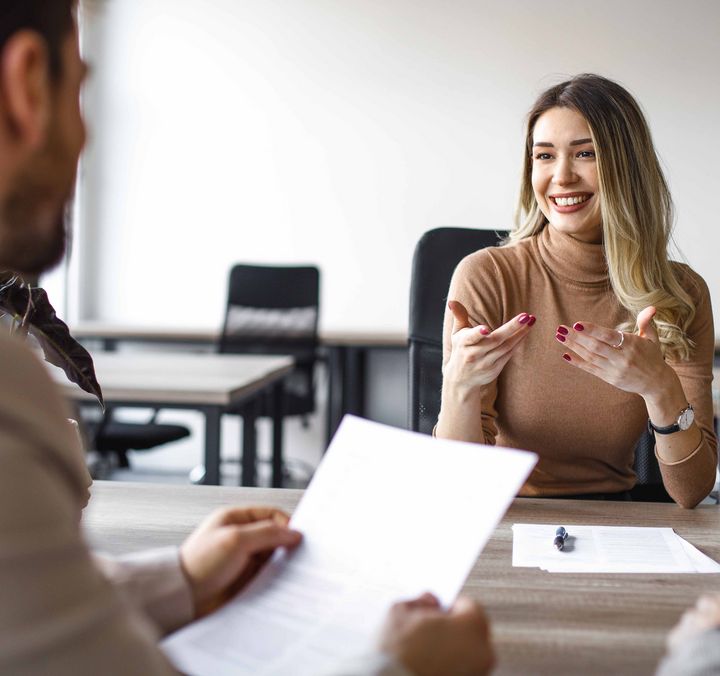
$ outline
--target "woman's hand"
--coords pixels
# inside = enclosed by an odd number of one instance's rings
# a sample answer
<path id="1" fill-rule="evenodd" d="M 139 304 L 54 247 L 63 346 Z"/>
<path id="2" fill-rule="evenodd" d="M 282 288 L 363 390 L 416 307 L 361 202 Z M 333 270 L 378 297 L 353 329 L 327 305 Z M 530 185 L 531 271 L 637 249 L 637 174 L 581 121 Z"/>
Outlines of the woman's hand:
<path id="1" fill-rule="evenodd" d="M 301 534 L 288 528 L 289 516 L 280 510 L 267 507 L 222 508 L 209 516 L 187 539 L 180 548 L 180 559 L 191 588 L 197 617 L 203 616 L 215 610 L 242 589 L 259 570 L 277 547 L 294 548 L 301 540 Z"/>
<path id="2" fill-rule="evenodd" d="M 486 325 L 471 326 L 466 308 L 459 301 L 449 301 L 448 306 L 454 317 L 451 354 L 443 373 L 445 381 L 465 394 L 493 381 L 511 358 L 519 344 L 527 337 L 530 328 L 535 322 L 535 317 L 527 313 L 522 313 L 493 331 Z"/>
<path id="3" fill-rule="evenodd" d="M 641 311 L 637 320 L 639 335 L 622 332 L 583 321 L 575 323 L 572 328 L 562 325 L 557 328 L 556 339 L 569 350 L 562 357 L 574 366 L 587 372 L 624 391 L 650 397 L 666 388 L 676 377 L 672 368 L 665 363 L 660 348 L 659 339 L 652 320 L 655 314 L 655 307 L 648 307 Z"/>

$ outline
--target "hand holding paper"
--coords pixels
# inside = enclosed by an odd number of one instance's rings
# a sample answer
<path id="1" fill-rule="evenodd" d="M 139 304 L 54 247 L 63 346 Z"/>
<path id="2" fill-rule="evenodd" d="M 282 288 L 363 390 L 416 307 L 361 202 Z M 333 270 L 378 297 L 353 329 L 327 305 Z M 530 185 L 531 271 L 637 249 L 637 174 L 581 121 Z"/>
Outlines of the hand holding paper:
<path id="1" fill-rule="evenodd" d="M 451 607 L 480 552 L 538 458 L 532 453 L 437 439 L 346 416 L 290 523 L 303 534 L 303 543 L 292 553 L 277 552 L 258 576 L 237 598 L 209 617 L 171 636 L 163 645 L 179 669 L 197 676 L 243 675 L 315 675 L 348 658 L 375 650 L 375 637 L 389 609 L 398 598 L 415 598 L 430 590 L 445 608 Z"/>
<path id="2" fill-rule="evenodd" d="M 255 575 L 277 547 L 295 547 L 301 542 L 301 534 L 288 528 L 289 516 L 280 510 L 266 507 L 222 508 L 212 514 L 189 536 L 180 549 L 180 556 L 183 568 L 191 587 L 196 617 L 201 617 L 213 611 L 238 593 Z"/>

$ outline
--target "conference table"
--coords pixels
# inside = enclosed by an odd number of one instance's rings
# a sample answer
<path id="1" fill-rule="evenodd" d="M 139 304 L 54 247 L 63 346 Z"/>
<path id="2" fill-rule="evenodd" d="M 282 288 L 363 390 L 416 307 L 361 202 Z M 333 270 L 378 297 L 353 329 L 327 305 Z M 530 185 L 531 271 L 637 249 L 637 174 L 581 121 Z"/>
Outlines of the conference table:
<path id="1" fill-rule="evenodd" d="M 720 561 L 720 508 L 705 504 L 691 511 L 669 504 L 536 499 L 516 498 L 477 561 L 466 582 L 463 592 L 482 602 L 490 618 L 498 659 L 497 674 L 633 675 L 639 676 L 652 674 L 663 653 L 665 637 L 681 615 L 704 592 L 720 593 L 720 574 L 552 574 L 536 569 L 511 567 L 512 523 L 535 523 L 601 525 L 668 526 L 712 558 Z M 135 484 L 96 481 L 84 521 L 91 546 L 103 552 L 120 554 L 156 546 L 179 544 L 212 508 L 229 505 L 275 505 L 292 512 L 303 492 L 298 490 Z"/>
<path id="2" fill-rule="evenodd" d="M 225 413 L 239 414 L 243 417 L 242 448 L 242 483 L 247 486 L 256 485 L 257 442 L 255 425 L 260 397 L 270 392 L 274 408 L 272 476 L 273 486 L 282 486 L 282 384 L 286 375 L 292 371 L 294 360 L 287 356 L 199 354 L 187 353 L 133 352 L 94 353 L 93 357 L 97 378 L 103 391 L 105 402 L 116 407 L 147 407 L 193 409 L 202 412 L 205 418 L 204 484 L 220 484 L 221 417 Z M 52 373 L 67 397 L 80 402 L 95 401 L 93 397 L 68 381 L 62 372 L 56 370 Z"/>

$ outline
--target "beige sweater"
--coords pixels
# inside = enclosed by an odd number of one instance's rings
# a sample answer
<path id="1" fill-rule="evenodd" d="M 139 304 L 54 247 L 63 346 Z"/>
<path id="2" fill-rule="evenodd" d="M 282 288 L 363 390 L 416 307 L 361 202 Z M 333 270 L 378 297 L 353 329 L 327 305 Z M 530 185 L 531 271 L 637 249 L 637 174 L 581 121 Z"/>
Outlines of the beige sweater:
<path id="1" fill-rule="evenodd" d="M 557 325 L 588 321 L 613 328 L 628 319 L 627 312 L 620 306 L 610 288 L 602 245 L 582 243 L 547 226 L 539 235 L 509 246 L 483 249 L 463 259 L 453 275 L 448 298 L 461 301 L 468 310 L 473 326 L 482 323 L 494 329 L 523 311 L 537 315 L 536 325 L 497 379 L 482 389 L 482 413 L 478 420 L 486 443 L 535 451 L 541 459 L 520 493 L 524 496 L 552 496 L 623 491 L 634 487 L 633 450 L 647 423 L 647 410 L 640 395 L 626 393 L 562 361 L 563 346 L 554 339 Z M 670 465 L 661 463 L 662 478 L 670 495 L 683 506 L 695 506 L 713 486 L 717 462 L 711 391 L 714 338 L 713 320 L 708 289 L 703 280 L 686 265 L 676 264 L 681 282 L 695 301 L 698 310 L 688 333 L 697 345 L 689 362 L 671 362 L 695 411 L 702 436 L 701 444 L 686 460 Z M 450 358 L 453 315 L 448 311 L 444 320 L 444 364 Z"/>

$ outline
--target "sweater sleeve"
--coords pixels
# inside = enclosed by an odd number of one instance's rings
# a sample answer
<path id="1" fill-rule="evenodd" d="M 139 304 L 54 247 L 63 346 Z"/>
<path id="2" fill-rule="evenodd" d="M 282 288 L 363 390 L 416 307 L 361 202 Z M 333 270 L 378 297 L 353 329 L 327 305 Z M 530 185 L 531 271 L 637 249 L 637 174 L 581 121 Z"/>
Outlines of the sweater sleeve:
<path id="1" fill-rule="evenodd" d="M 115 588 L 133 607 L 141 612 L 151 620 L 163 636 L 189 623 L 193 618 L 193 604 L 190 588 L 180 563 L 179 552 L 176 546 L 140 552 L 118 558 L 110 558 L 98 555 L 94 558 L 102 571 L 110 580 Z"/>
<path id="2" fill-rule="evenodd" d="M 715 676 L 720 675 L 720 629 L 716 628 L 696 635 L 689 639 L 680 647 L 670 652 L 659 664 L 656 676 Z"/>
<path id="3" fill-rule="evenodd" d="M 465 257 L 458 265 L 451 280 L 447 299 L 461 302 L 468 311 L 470 322 L 473 327 L 483 324 L 494 330 L 504 323 L 504 311 L 499 287 L 502 278 L 488 248 Z M 497 378 L 482 388 L 480 424 L 482 428 L 482 437 L 485 444 L 494 445 L 497 434 L 497 410 L 495 405 L 498 392 Z M 453 315 L 446 305 L 443 328 L 443 373 L 452 353 L 452 338 L 454 327 Z"/>
<path id="4" fill-rule="evenodd" d="M 384 653 L 378 652 L 356 657 L 326 672 L 323 676 L 413 676 L 413 673 L 409 671 L 406 667 L 390 656 Z"/>
<path id="5" fill-rule="evenodd" d="M 708 495 L 715 482 L 717 463 L 717 441 L 714 426 L 712 394 L 712 371 L 714 355 L 714 325 L 709 290 L 703 279 L 683 266 L 683 270 L 687 280 L 684 285 L 696 303 L 696 313 L 687 334 L 696 344 L 688 361 L 673 360 L 668 362 L 678 375 L 688 402 L 694 407 L 696 423 L 701 432 L 701 442 L 684 460 L 673 463 L 666 463 L 658 456 L 663 481 L 670 496 L 683 507 L 692 508 Z"/>

